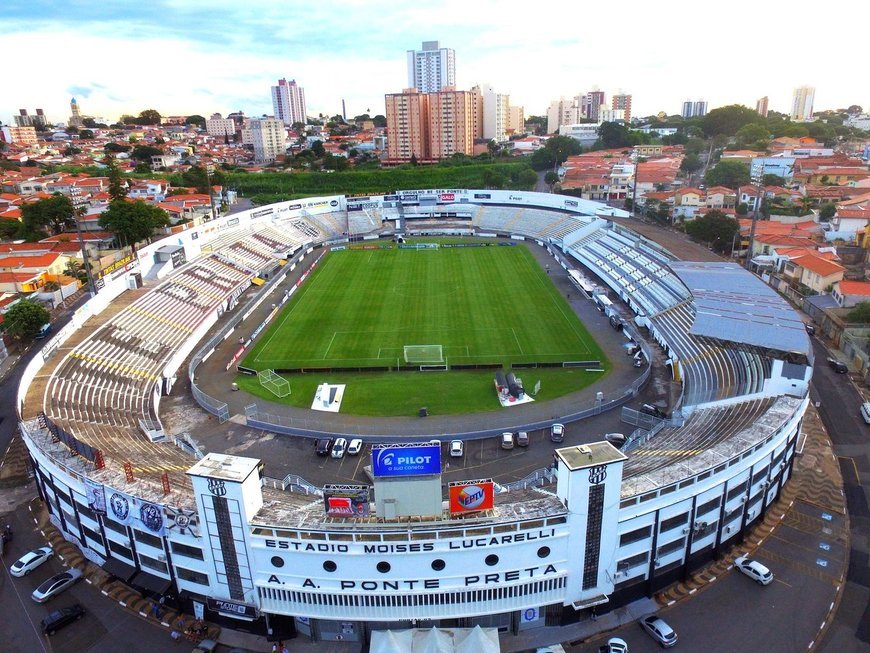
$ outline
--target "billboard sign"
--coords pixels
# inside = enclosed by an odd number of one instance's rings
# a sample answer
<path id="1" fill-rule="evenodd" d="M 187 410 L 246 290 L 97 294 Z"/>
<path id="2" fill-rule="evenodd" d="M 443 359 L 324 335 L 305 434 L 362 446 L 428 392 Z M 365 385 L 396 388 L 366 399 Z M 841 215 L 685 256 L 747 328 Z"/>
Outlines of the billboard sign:
<path id="1" fill-rule="evenodd" d="M 326 485 L 323 489 L 324 503 L 327 516 L 331 517 L 346 518 L 369 517 L 369 486 L 353 485 Z"/>
<path id="2" fill-rule="evenodd" d="M 388 445 L 372 448 L 373 476 L 378 477 L 388 477 L 437 474 L 441 474 L 441 462 L 440 457 L 441 449 L 439 444 L 422 444 L 418 445 L 402 446 Z"/>
<path id="3" fill-rule="evenodd" d="M 493 509 L 494 501 L 494 486 L 492 480 L 483 480 L 479 481 L 468 481 L 460 483 L 449 484 L 449 501 L 451 514 L 458 514 L 489 510 Z"/>

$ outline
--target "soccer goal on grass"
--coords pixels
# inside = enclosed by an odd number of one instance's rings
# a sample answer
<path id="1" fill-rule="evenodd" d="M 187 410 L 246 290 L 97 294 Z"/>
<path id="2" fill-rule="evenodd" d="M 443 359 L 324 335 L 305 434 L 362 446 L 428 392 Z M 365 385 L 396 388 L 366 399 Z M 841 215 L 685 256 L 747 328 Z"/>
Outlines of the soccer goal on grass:
<path id="1" fill-rule="evenodd" d="M 404 357 L 406 363 L 415 364 L 435 364 L 444 362 L 442 345 L 404 345 Z"/>
<path id="2" fill-rule="evenodd" d="M 289 382 L 277 374 L 272 370 L 267 369 L 258 372 L 258 377 L 260 385 L 281 398 L 291 395 L 291 391 Z"/>

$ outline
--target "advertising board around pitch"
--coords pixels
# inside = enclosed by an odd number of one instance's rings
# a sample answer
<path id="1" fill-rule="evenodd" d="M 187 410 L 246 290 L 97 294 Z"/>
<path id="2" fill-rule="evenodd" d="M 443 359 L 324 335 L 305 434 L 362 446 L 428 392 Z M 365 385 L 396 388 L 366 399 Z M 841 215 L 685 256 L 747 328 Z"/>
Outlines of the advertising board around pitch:
<path id="1" fill-rule="evenodd" d="M 378 477 L 390 477 L 441 474 L 440 445 L 436 444 L 421 444 L 417 445 L 392 446 L 388 445 L 373 447 L 372 452 L 372 458 L 373 476 Z"/>
<path id="2" fill-rule="evenodd" d="M 494 483 L 490 480 L 482 480 L 454 483 L 449 484 L 449 502 L 451 514 L 457 514 L 489 510 L 493 509 L 494 501 Z"/>

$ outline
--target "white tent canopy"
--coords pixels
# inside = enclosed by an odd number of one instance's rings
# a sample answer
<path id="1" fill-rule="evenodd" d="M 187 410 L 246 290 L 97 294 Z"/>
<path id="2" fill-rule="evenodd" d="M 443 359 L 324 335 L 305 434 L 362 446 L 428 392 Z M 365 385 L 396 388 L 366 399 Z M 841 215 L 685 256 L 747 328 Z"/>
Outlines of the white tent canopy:
<path id="1" fill-rule="evenodd" d="M 434 627 L 430 629 L 392 630 L 372 631 L 370 653 L 501 653 L 497 629 L 476 627 L 472 629 L 439 629 Z"/>

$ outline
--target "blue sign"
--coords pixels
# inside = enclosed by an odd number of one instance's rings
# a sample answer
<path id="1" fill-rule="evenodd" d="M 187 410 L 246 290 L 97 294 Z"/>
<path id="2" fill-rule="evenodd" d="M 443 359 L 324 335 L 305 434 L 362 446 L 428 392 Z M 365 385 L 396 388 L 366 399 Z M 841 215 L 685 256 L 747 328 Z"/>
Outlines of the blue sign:
<path id="1" fill-rule="evenodd" d="M 436 474 L 441 473 L 440 446 L 434 443 L 409 447 L 384 447 L 372 449 L 373 475 L 377 477 L 387 477 Z"/>

